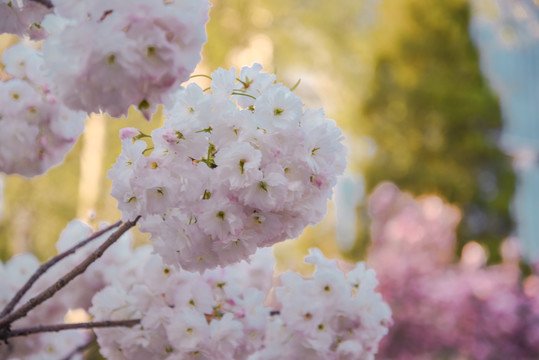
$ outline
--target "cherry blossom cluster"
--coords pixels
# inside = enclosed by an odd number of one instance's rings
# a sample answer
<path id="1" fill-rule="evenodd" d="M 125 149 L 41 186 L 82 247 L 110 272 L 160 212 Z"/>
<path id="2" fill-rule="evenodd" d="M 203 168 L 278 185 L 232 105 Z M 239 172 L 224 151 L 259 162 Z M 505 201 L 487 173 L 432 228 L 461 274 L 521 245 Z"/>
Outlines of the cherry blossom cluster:
<path id="1" fill-rule="evenodd" d="M 217 70 L 212 75 L 211 93 L 205 93 L 197 84 L 191 84 L 177 94 L 174 107 L 166 112 L 167 119 L 162 127 L 154 130 L 151 136 L 143 134 L 132 128 L 122 129 L 122 152 L 108 175 L 113 181 L 111 195 L 116 198 L 124 220 L 141 215 L 141 230 L 152 234 L 155 251 L 163 257 L 168 264 L 180 264 L 185 270 L 201 270 L 238 261 L 255 252 L 257 247 L 269 246 L 277 242 L 298 236 L 305 227 L 321 220 L 326 211 L 326 203 L 336 182 L 336 176 L 344 171 L 345 163 L 345 150 L 342 144 L 342 133 L 332 120 L 326 119 L 322 110 L 304 110 L 301 100 L 288 88 L 275 82 L 275 76 L 261 72 L 261 66 L 256 64 L 251 67 L 243 67 L 238 76 L 235 70 Z M 144 139 L 151 140 L 152 145 L 147 144 Z"/>
<path id="2" fill-rule="evenodd" d="M 205 24 L 208 20 L 209 3 L 204 0 L 134 0 L 130 1 L 114 0 L 79 1 L 53 0 L 55 14 L 46 16 L 41 25 L 50 33 L 43 45 L 45 64 L 54 85 L 54 90 L 69 108 L 91 112 L 102 110 L 115 117 L 125 115 L 129 107 L 134 104 L 148 119 L 158 105 L 166 102 L 168 94 L 179 87 L 181 82 L 187 80 L 201 59 L 200 52 L 206 40 Z"/>
<path id="3" fill-rule="evenodd" d="M 244 262 L 207 271 L 202 274 L 175 269 L 164 264 L 159 256 L 149 255 L 144 266 L 142 262 L 137 277 L 125 278 L 96 294 L 90 311 L 96 320 L 142 318 L 140 325 L 125 329 L 113 328 L 95 329 L 102 354 L 109 359 L 228 359 L 233 360 L 282 359 L 289 360 L 301 358 L 316 359 L 373 359 L 380 340 L 387 332 L 391 317 L 389 308 L 374 290 L 376 283 L 375 274 L 361 263 L 346 276 L 333 262 L 327 260 L 317 251 L 312 251 L 306 261 L 317 266 L 312 279 L 305 279 L 296 274 L 288 273 L 281 276 L 281 284 L 272 288 L 273 260 L 267 249 L 261 249 L 251 259 L 251 264 Z M 270 289 L 275 295 L 273 299 L 266 299 Z M 265 298 L 271 305 L 264 306 Z"/>
<path id="4" fill-rule="evenodd" d="M 69 110 L 50 92 L 49 83 L 41 68 L 43 61 L 41 54 L 33 48 L 20 43 L 8 49 L 2 57 L 2 61 L 5 66 L 5 70 L 12 78 L 4 82 L 0 82 L 0 119 L 2 126 L 0 133 L 0 171 L 10 174 L 16 173 L 29 177 L 41 174 L 53 166 L 62 162 L 67 152 L 71 149 L 83 130 L 85 114 Z"/>
<path id="5" fill-rule="evenodd" d="M 130 276 L 135 270 L 140 251 L 132 249 L 132 236 L 126 232 L 104 255 L 99 261 L 88 268 L 86 272 L 60 291 L 52 298 L 31 311 L 23 318 L 13 323 L 11 328 L 22 328 L 42 324 L 54 324 L 63 323 L 66 313 L 71 309 L 88 309 L 91 305 L 91 298 L 98 291 L 119 277 Z M 10 347 L 0 346 L 0 356 L 7 356 L 11 359 L 19 358 L 23 359 L 40 360 L 46 359 L 55 360 L 62 358 L 73 351 L 76 347 L 87 342 L 90 337 L 88 331 L 66 331 L 60 334 L 48 333 L 37 334 L 25 337 L 17 337 L 9 340 Z M 39 260 L 31 253 L 25 253 L 14 256 L 4 264 L 0 263 L 0 309 L 4 308 L 13 296 L 38 268 L 40 264 Z M 105 233 L 91 243 L 80 249 L 75 253 L 55 265 L 41 277 L 21 300 L 23 303 L 47 288 L 77 265 L 87 256 L 106 238 L 109 233 Z M 86 238 L 92 233 L 92 228 L 78 220 L 74 220 L 63 230 L 56 245 L 58 252 L 62 252 Z M 2 353 L 7 350 L 9 354 Z"/>
<path id="6" fill-rule="evenodd" d="M 305 279 L 296 273 L 288 272 L 280 276 L 281 285 L 274 288 L 277 303 L 280 308 L 280 316 L 273 316 L 267 326 L 263 349 L 257 352 L 248 359 L 255 360 L 284 359 L 373 359 L 378 350 L 378 343 L 387 334 L 391 321 L 391 310 L 383 300 L 380 294 L 374 291 L 378 284 L 375 272 L 368 268 L 361 262 L 345 275 L 339 268 L 336 261 L 327 260 L 318 249 L 311 249 L 309 256 L 305 258 L 305 262 L 316 266 L 312 279 Z"/>
<path id="7" fill-rule="evenodd" d="M 393 310 L 393 325 L 389 334 L 380 344 L 379 358 L 401 360 L 443 358 L 453 360 L 466 358 L 479 360 L 498 359 L 539 359 L 539 277 L 537 269 L 530 275 L 523 274 L 519 268 L 519 252 L 517 239 L 506 240 L 502 245 L 503 263 L 496 265 L 485 266 L 487 257 L 480 244 L 474 242 L 467 244 L 458 263 L 454 262 L 456 238 L 455 230 L 460 218 L 458 209 L 445 203 L 439 197 L 431 196 L 415 199 L 409 194 L 404 193 L 392 184 L 386 183 L 379 186 L 370 197 L 369 204 L 372 221 L 372 235 L 373 243 L 369 253 L 368 262 L 376 271 L 380 284 L 380 291 Z"/>

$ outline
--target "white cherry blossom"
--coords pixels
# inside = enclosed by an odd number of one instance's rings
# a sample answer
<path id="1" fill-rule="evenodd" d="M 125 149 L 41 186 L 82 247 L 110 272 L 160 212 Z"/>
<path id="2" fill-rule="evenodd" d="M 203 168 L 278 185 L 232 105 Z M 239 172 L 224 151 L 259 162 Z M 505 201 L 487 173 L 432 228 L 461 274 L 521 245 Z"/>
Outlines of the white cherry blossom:
<path id="1" fill-rule="evenodd" d="M 204 93 L 198 85 L 191 84 L 177 94 L 175 105 L 169 110 L 165 110 L 166 118 L 164 126 L 153 131 L 151 137 L 153 148 L 141 149 L 145 143 L 138 139 L 145 136 L 130 128 L 122 132 L 123 152 L 108 175 L 113 181 L 112 194 L 116 199 L 125 220 L 141 215 L 141 230 L 151 233 L 156 251 L 171 265 L 179 265 L 188 270 L 201 270 L 238 261 L 253 253 L 257 247 L 266 246 L 297 236 L 308 225 L 320 221 L 324 214 L 327 200 L 336 181 L 336 176 L 342 173 L 345 165 L 341 131 L 319 111 L 303 110 L 301 100 L 283 85 L 269 83 L 275 77 L 261 72 L 258 64 L 250 68 L 243 68 L 237 81 L 234 70 L 227 71 L 220 69 L 211 74 L 217 83 L 212 83 L 214 93 Z M 235 94 L 244 86 L 243 81 L 258 86 L 254 94 L 259 96 L 250 109 L 241 109 L 240 97 L 252 98 L 246 91 L 243 96 Z M 274 113 L 275 108 L 283 110 L 278 114 Z"/>
<path id="2" fill-rule="evenodd" d="M 98 321 L 118 312 L 127 319 L 141 317 L 141 326 L 120 329 L 96 329 L 102 354 L 118 360 L 137 358 L 143 355 L 148 359 L 180 359 L 184 358 L 207 359 L 275 359 L 294 360 L 299 358 L 344 360 L 349 359 L 365 360 L 374 358 L 379 342 L 386 333 L 391 316 L 390 310 L 373 288 L 356 293 L 355 287 L 347 283 L 347 275 L 336 266 L 326 266 L 329 262 L 320 252 L 312 251 L 317 260 L 314 278 L 306 278 L 294 273 L 284 273 L 280 279 L 281 285 L 273 285 L 273 261 L 268 251 L 263 249 L 249 259 L 254 267 L 245 262 L 196 273 L 167 267 L 157 255 L 149 255 L 140 265 L 145 270 L 135 277 L 125 279 L 117 289 L 112 286 L 103 290 L 94 297 L 91 312 Z M 330 273 L 329 277 L 343 285 L 342 289 L 336 287 L 334 303 L 311 301 L 319 295 L 319 281 L 316 276 L 319 271 Z M 276 294 L 272 301 L 265 300 L 272 291 Z M 147 301 L 137 301 L 142 292 Z"/>

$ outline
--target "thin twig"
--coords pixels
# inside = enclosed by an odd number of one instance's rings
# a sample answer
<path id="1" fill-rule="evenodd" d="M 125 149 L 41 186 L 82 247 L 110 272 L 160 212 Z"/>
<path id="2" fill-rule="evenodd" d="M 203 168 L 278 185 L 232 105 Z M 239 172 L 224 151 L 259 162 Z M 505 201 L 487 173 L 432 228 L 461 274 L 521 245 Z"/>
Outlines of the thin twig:
<path id="1" fill-rule="evenodd" d="M 1 319 L 0 320 L 0 339 L 2 334 L 9 331 L 9 325 L 16 320 L 23 317 L 31 310 L 46 300 L 50 298 L 58 291 L 68 284 L 73 279 L 84 272 L 92 263 L 102 256 L 106 249 L 119 239 L 118 238 L 135 225 L 140 218 L 140 215 L 133 221 L 129 221 L 125 223 L 118 229 L 97 249 L 82 262 L 72 270 L 48 288 L 36 296 L 27 301 L 27 302 L 15 311 Z"/>
<path id="2" fill-rule="evenodd" d="M 200 77 L 204 77 L 210 80 L 212 80 L 211 76 L 210 76 L 203 74 L 194 74 L 196 75 L 191 75 L 190 78 Z"/>
<path id="3" fill-rule="evenodd" d="M 57 332 L 66 330 L 81 329 L 88 329 L 108 327 L 131 327 L 140 323 L 141 319 L 128 319 L 130 320 L 107 321 L 91 322 L 47 325 L 39 325 L 34 327 L 30 327 L 10 330 L 3 334 L 5 339 L 14 337 L 31 335 L 32 334 L 47 332 Z"/>
<path id="4" fill-rule="evenodd" d="M 52 4 L 51 0 L 28 0 L 30 1 L 41 4 L 49 9 L 53 8 L 53 4 Z"/>
<path id="5" fill-rule="evenodd" d="M 70 353 L 61 360 L 71 360 L 72 357 L 79 353 L 83 352 L 91 347 L 92 345 L 96 340 L 96 336 L 92 332 L 91 338 L 85 343 L 77 347 Z"/>
<path id="6" fill-rule="evenodd" d="M 119 221 L 97 232 L 96 232 L 86 239 L 80 242 L 71 248 L 62 253 L 57 255 L 46 263 L 42 264 L 15 295 L 0 314 L 0 319 L 1 319 L 12 311 L 19 301 L 24 295 L 38 279 L 40 277 L 50 268 L 64 258 L 72 254 L 91 241 L 116 227 L 120 226 L 121 221 Z"/>
<path id="7" fill-rule="evenodd" d="M 289 89 L 292 91 L 294 91 L 299 85 L 301 81 L 301 78 L 299 79 L 298 80 L 294 86 Z"/>

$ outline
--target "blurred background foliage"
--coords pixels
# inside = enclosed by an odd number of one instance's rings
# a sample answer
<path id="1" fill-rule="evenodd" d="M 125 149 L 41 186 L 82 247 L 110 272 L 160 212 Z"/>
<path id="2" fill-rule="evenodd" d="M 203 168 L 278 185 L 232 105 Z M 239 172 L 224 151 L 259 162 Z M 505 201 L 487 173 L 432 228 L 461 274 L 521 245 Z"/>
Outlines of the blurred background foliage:
<path id="1" fill-rule="evenodd" d="M 509 205 L 514 192 L 515 179 L 509 159 L 497 146 L 501 131 L 501 117 L 497 100 L 480 74 L 477 52 L 470 40 L 468 30 L 470 15 L 468 2 L 455 0 L 441 2 L 408 0 L 400 2 L 385 1 L 372 36 L 374 59 L 373 66 L 374 74 L 366 97 L 357 106 L 361 121 L 357 121 L 357 131 L 373 138 L 377 145 L 377 151 L 362 167 L 366 181 L 366 189 L 369 194 L 380 181 L 389 180 L 413 194 L 435 193 L 463 210 L 463 219 L 458 229 L 459 249 L 468 241 L 479 241 L 489 248 L 491 262 L 500 261 L 498 246 L 501 239 L 509 234 L 512 228 Z"/>
<path id="2" fill-rule="evenodd" d="M 260 62 L 268 71 L 277 73 L 278 80 L 290 86 L 302 79 L 296 92 L 308 107 L 324 107 L 327 116 L 334 119 L 345 131 L 350 154 L 348 171 L 364 176 L 367 195 L 382 181 L 392 181 L 403 190 L 417 194 L 434 193 L 461 208 L 464 215 L 458 234 L 461 244 L 473 240 L 487 245 L 493 262 L 498 260 L 498 243 L 513 229 L 508 209 L 515 185 L 509 159 L 496 147 L 501 126 L 499 105 L 480 74 L 477 53 L 468 36 L 469 6 L 466 0 L 342 0 L 335 2 L 316 0 L 228 0 L 214 0 L 207 29 L 209 40 L 203 51 L 203 61 L 194 73 L 207 74 L 219 67 L 230 68 Z M 105 175 L 120 152 L 119 128 L 134 126 L 147 133 L 159 125 L 162 120 L 159 114 L 149 124 L 133 111 L 128 119 L 110 120 L 98 115 L 87 120 L 88 129 L 62 165 L 37 178 L 29 180 L 16 176 L 5 177 L 4 215 L 0 222 L 0 257 L 4 260 L 17 252 L 32 251 L 43 259 L 55 254 L 54 244 L 61 230 L 69 220 L 77 216 L 94 224 L 98 221 L 114 222 L 120 217 L 110 193 L 110 182 Z M 277 246 L 276 251 L 284 267 L 294 270 L 309 247 L 318 246 L 330 257 L 339 253 L 335 240 L 335 216 L 330 203 L 330 215 L 320 224 L 306 230 L 299 240 Z M 358 209 L 358 231 L 356 245 L 344 255 L 353 261 L 363 258 L 369 243 L 369 227 L 365 201 Z M 0 50 L 17 40 L 3 34 L 0 38 Z"/>

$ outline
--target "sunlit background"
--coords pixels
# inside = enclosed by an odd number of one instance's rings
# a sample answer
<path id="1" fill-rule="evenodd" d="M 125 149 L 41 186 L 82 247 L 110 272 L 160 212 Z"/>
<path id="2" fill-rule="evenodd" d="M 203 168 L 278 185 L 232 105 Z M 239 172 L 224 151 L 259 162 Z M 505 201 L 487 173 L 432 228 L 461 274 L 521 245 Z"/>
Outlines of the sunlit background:
<path id="1" fill-rule="evenodd" d="M 539 319 L 539 281 L 533 266 L 539 255 L 539 6 L 532 0 L 345 0 L 333 1 L 311 0 L 213 0 L 203 61 L 194 73 L 207 75 L 219 67 L 238 69 L 257 61 L 289 87 L 301 80 L 296 92 L 308 108 L 324 107 L 326 116 L 335 120 L 345 133 L 348 152 L 348 171 L 341 179 L 324 222 L 307 229 L 301 237 L 274 247 L 282 269 L 298 270 L 309 247 L 319 246 L 327 255 L 352 261 L 367 260 L 380 273 L 381 289 L 393 309 L 395 324 L 382 348 L 381 359 L 524 359 L 531 354 L 524 343 L 509 348 L 514 336 L 523 336 L 530 341 L 539 341 L 539 327 L 521 323 L 523 315 L 512 310 L 531 300 L 529 320 Z M 12 176 L 2 178 L 3 195 L 0 216 L 0 259 L 5 260 L 15 253 L 31 251 L 44 260 L 56 254 L 54 244 L 68 221 L 76 217 L 95 225 L 101 221 L 115 222 L 120 218 L 106 174 L 120 152 L 119 128 L 134 126 L 147 133 L 163 122 L 159 113 L 149 123 L 133 110 L 127 120 L 94 115 L 87 120 L 86 131 L 62 165 L 35 179 Z M 19 40 L 4 34 L 0 38 L 0 52 Z M 474 307 L 464 309 L 472 298 L 476 299 Z M 499 324 L 484 320 L 497 315 Z M 480 327 L 500 330 L 481 333 Z M 138 233 L 137 240 L 143 242 L 147 236 Z M 461 330 L 462 338 L 452 333 Z M 431 328 L 431 337 L 423 336 Z"/>

